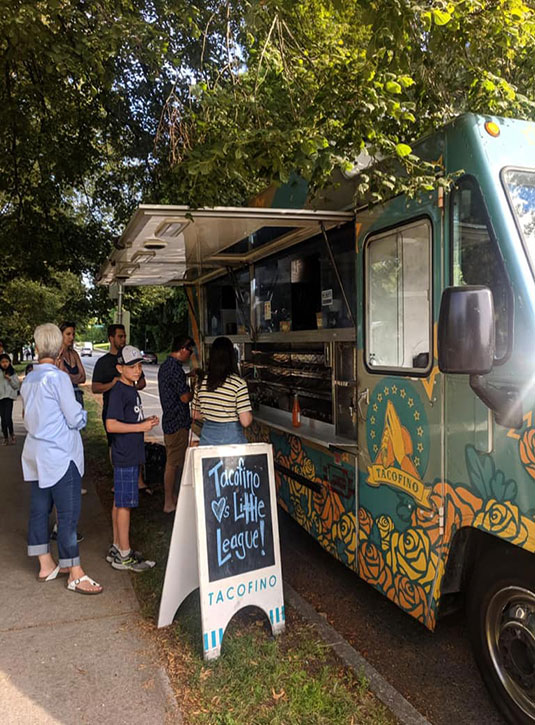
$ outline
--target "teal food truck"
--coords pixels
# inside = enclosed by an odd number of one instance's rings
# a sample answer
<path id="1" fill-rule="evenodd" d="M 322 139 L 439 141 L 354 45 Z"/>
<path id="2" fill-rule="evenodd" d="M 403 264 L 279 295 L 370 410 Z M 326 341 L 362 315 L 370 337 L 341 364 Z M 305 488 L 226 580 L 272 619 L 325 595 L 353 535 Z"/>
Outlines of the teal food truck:
<path id="1" fill-rule="evenodd" d="M 101 273 L 101 283 L 185 285 L 202 364 L 215 337 L 224 333 L 233 340 L 255 407 L 251 438 L 273 444 L 279 502 L 325 549 L 429 629 L 435 628 L 438 616 L 464 600 L 474 653 L 483 677 L 499 708 L 512 723 L 535 722 L 535 317 L 535 123 L 465 114 L 423 142 L 417 149 L 428 159 L 441 159 L 447 172 L 457 174 L 455 185 L 410 199 L 400 195 L 378 206 L 353 207 L 353 179 L 323 198 L 320 210 L 307 209 L 298 186 L 281 202 L 282 189 L 263 197 L 264 206 L 191 210 L 180 206 L 140 206 Z"/>

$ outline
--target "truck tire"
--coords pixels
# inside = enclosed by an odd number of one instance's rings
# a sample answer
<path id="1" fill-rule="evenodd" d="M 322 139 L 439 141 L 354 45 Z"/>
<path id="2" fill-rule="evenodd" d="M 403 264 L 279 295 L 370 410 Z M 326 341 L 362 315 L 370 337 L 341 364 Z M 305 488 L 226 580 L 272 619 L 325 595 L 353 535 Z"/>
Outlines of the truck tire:
<path id="1" fill-rule="evenodd" d="M 504 546 L 489 551 L 474 567 L 469 588 L 467 602 L 467 618 L 471 642 L 476 662 L 490 694 L 501 712 L 510 723 L 535 725 L 535 556 L 513 547 Z"/>

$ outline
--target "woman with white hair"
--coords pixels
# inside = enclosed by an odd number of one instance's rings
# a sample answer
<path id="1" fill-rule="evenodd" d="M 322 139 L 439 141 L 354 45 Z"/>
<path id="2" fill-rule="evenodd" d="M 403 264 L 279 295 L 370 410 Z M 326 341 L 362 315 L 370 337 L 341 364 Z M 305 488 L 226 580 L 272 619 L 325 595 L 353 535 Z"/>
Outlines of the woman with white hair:
<path id="1" fill-rule="evenodd" d="M 87 413 L 76 400 L 69 376 L 57 368 L 55 363 L 63 343 L 62 333 L 56 325 L 49 323 L 36 327 L 34 335 L 39 363 L 24 381 L 21 388 L 25 414 L 24 421 L 27 432 L 22 455 L 23 479 L 32 483 L 28 541 L 28 556 L 38 556 L 40 567 L 38 582 L 47 582 L 68 574 L 67 590 L 83 594 L 100 594 L 103 588 L 84 573 L 81 567 L 76 533 L 81 504 L 81 477 L 84 472 L 83 448 L 80 431 L 87 423 Z M 57 540 L 59 559 L 57 564 L 50 553 L 49 514 L 55 504 L 57 512 L 58 524 Z"/>

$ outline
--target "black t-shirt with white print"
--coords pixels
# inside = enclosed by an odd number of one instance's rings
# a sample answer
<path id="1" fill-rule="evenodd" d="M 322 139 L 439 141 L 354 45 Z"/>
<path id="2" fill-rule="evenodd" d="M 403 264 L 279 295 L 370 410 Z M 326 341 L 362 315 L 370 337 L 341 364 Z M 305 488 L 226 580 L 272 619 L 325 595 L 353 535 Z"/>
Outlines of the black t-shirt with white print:
<path id="1" fill-rule="evenodd" d="M 106 415 L 106 419 L 115 419 L 124 423 L 138 423 L 144 420 L 143 410 L 140 396 L 136 388 L 126 384 L 119 380 L 115 384 L 110 391 Z M 144 438 L 144 432 L 133 432 L 131 433 L 114 433 L 112 443 L 112 462 L 114 466 L 129 467 L 145 463 Z"/>

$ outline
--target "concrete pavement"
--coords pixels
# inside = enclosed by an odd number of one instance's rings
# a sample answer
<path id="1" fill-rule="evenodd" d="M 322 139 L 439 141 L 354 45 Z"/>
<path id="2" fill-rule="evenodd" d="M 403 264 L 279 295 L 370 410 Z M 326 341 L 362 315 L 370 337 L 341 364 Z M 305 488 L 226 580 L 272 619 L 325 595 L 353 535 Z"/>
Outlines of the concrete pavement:
<path id="1" fill-rule="evenodd" d="M 104 554 L 110 541 L 111 529 L 91 481 L 84 479 L 88 494 L 82 498 L 82 512 L 79 527 L 86 537 L 80 545 L 82 565 L 88 574 L 105 586 L 103 595 L 85 596 L 69 592 L 64 588 L 65 578 L 42 584 L 36 582 L 37 562 L 26 555 L 26 536 L 29 505 L 29 486 L 23 482 L 20 460 L 24 435 L 20 399 L 15 402 L 14 411 L 16 446 L 0 447 L 0 487 L 2 504 L 0 508 L 0 544 L 4 553 L 0 590 L 0 721 L 10 725 L 78 724 L 83 723 L 146 725 L 181 722 L 181 718 L 166 674 L 158 660 L 155 645 L 141 632 L 139 609 L 128 573 L 115 571 L 105 561 Z"/>

